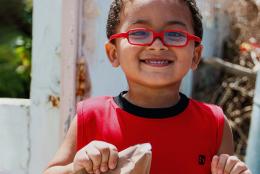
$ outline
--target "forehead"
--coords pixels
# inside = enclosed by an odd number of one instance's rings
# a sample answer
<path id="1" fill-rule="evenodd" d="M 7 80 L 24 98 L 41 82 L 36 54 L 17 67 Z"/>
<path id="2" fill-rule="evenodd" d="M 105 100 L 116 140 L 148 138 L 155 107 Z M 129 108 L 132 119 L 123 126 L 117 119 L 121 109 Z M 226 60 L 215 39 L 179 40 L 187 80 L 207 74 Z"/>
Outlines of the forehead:
<path id="1" fill-rule="evenodd" d="M 130 25 L 131 25 L 137 21 L 145 21 L 151 25 L 151 27 L 160 29 L 161 28 L 171 21 L 177 21 L 185 24 L 186 25 L 186 29 L 192 31 L 192 16 L 188 6 L 186 4 L 183 0 L 129 0 L 124 2 L 124 7 L 121 12 L 120 21 L 121 28 L 126 28 Z"/>

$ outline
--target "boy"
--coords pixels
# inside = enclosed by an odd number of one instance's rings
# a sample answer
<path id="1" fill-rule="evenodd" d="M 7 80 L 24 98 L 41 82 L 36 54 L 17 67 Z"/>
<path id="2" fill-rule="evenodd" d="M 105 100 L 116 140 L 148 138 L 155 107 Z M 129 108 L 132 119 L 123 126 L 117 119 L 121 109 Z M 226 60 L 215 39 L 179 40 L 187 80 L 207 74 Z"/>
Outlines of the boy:
<path id="1" fill-rule="evenodd" d="M 216 106 L 198 102 L 185 96 L 179 92 L 181 81 L 189 69 L 195 70 L 200 60 L 202 49 L 200 44 L 203 32 L 201 18 L 194 0 L 114 0 L 111 5 L 107 26 L 107 33 L 109 41 L 105 46 L 108 57 L 113 67 L 121 67 L 126 77 L 129 89 L 116 97 L 109 96 L 92 98 L 79 103 L 76 116 L 72 123 L 64 142 L 46 170 L 44 174 L 58 174 L 73 173 L 84 168 L 89 173 L 99 174 L 115 168 L 118 160 L 118 152 L 135 144 L 151 142 L 153 156 L 151 168 L 151 174 L 175 173 L 180 174 L 228 174 L 249 174 L 250 172 L 246 165 L 235 157 L 230 156 L 233 152 L 232 134 L 228 122 L 220 108 Z"/>

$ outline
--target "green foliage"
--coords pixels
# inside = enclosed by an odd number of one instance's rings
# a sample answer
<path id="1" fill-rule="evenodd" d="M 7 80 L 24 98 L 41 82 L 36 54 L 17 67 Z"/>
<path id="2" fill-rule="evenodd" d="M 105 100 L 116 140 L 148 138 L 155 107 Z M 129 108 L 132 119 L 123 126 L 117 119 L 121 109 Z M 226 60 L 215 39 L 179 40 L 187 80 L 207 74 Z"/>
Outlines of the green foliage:
<path id="1" fill-rule="evenodd" d="M 29 98 L 30 88 L 30 76 L 31 62 L 32 22 L 32 1 L 30 0 L 23 1 L 19 0 L 0 0 L 0 17 L 1 21 L 0 26 L 0 97 Z"/>

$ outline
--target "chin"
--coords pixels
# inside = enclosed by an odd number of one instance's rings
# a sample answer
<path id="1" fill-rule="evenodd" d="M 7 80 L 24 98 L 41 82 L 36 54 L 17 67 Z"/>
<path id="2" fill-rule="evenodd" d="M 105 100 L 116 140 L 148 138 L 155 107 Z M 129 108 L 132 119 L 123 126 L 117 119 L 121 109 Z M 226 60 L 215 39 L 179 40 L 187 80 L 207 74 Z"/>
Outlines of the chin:
<path id="1" fill-rule="evenodd" d="M 140 75 L 138 76 L 131 76 L 126 77 L 129 84 L 137 84 L 144 87 L 153 88 L 162 88 L 167 87 L 167 88 L 182 84 L 181 83 L 181 80 L 176 79 L 175 80 L 173 76 L 165 75 L 155 76 L 148 75 L 150 76 L 144 75 Z"/>
<path id="2" fill-rule="evenodd" d="M 148 80 L 143 83 L 143 86 L 146 86 L 152 88 L 157 88 L 172 87 L 180 84 L 182 82 L 172 81 L 168 81 L 160 79 L 161 80 Z"/>

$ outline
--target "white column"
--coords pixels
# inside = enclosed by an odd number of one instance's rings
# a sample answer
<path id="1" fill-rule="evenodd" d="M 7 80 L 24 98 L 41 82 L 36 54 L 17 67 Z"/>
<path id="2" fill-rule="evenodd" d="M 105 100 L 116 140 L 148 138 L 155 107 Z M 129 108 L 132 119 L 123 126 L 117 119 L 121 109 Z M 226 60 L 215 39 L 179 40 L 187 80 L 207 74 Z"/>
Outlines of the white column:
<path id="1" fill-rule="evenodd" d="M 80 11 L 82 0 L 62 0 L 62 28 L 61 37 L 62 35 L 61 42 L 62 40 L 61 47 L 61 107 L 60 130 L 60 141 L 62 141 L 70 125 L 71 121 L 75 114 L 76 106 L 75 108 L 76 100 L 75 92 L 76 86 L 76 63 L 78 55 L 79 43 L 79 37 Z"/>
<path id="2" fill-rule="evenodd" d="M 246 158 L 246 162 L 251 170 L 252 170 L 252 173 L 255 174 L 259 173 L 260 169 L 260 124 L 260 70 L 257 75 L 256 87 L 255 89 L 254 102 L 250 128 L 248 144 L 247 149 Z"/>
<path id="3" fill-rule="evenodd" d="M 60 111 L 59 105 L 60 87 L 60 54 L 61 32 L 61 0 L 34 0 L 33 3 L 34 8 L 33 13 L 33 46 L 31 95 L 31 129 L 30 133 L 31 141 L 31 146 L 30 153 L 31 151 L 29 170 L 29 174 L 36 174 L 41 173 L 49 161 L 55 153 L 59 144 L 59 131 L 60 119 L 59 115 Z"/>

